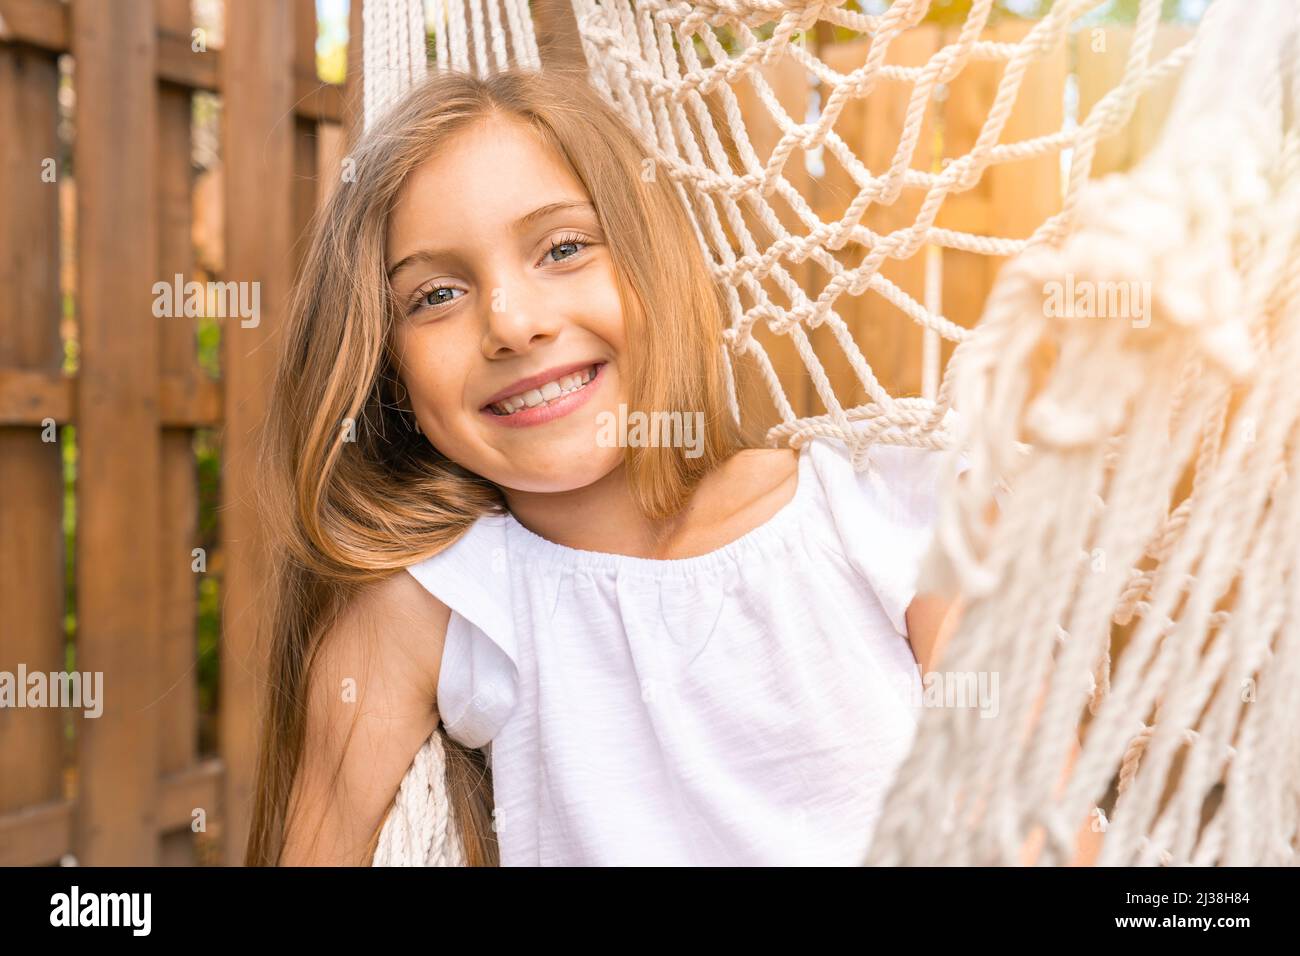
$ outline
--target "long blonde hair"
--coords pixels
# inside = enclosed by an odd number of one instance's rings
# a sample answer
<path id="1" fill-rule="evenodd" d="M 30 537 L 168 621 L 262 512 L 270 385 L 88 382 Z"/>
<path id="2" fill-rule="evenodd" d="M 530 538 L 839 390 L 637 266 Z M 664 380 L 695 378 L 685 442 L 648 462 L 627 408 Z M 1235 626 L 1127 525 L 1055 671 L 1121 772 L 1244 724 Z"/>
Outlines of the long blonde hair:
<path id="1" fill-rule="evenodd" d="M 265 477 L 261 505 L 275 573 L 266 640 L 269 668 L 260 739 L 254 814 L 245 861 L 250 865 L 276 865 L 280 859 L 294 778 L 301 762 L 311 665 L 323 635 L 360 590 L 451 545 L 480 517 L 505 508 L 500 488 L 445 457 L 407 423 L 399 397 L 390 337 L 396 314 L 386 276 L 384 238 L 391 209 L 407 176 L 464 127 L 483 117 L 497 116 L 527 123 L 566 161 L 595 206 L 617 274 L 631 354 L 626 356 L 629 409 L 704 411 L 704 454 L 691 459 L 667 447 L 628 447 L 623 461 L 638 509 L 655 521 L 677 515 L 702 477 L 749 443 L 730 415 L 721 345 L 725 301 L 708 272 L 696 235 L 667 175 L 643 176 L 649 154 L 629 127 L 581 78 L 548 72 L 506 71 L 486 78 L 439 72 L 414 91 L 356 145 L 351 181 L 339 184 L 316 221 L 292 297 L 261 447 Z M 497 865 L 490 778 L 483 753 L 457 744 L 438 726 L 447 755 L 451 807 L 470 865 Z"/>

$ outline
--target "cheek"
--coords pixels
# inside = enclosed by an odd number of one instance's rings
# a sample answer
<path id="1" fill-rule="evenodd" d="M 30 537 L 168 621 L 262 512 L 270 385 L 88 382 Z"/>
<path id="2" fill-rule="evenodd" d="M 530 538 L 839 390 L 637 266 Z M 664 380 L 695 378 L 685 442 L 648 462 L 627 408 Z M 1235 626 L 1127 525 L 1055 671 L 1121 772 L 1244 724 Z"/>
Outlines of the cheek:
<path id="1" fill-rule="evenodd" d="M 617 280 L 611 264 L 606 263 L 605 268 L 594 274 L 589 288 L 583 290 L 583 301 L 587 303 L 587 313 L 597 334 L 617 350 L 622 351 L 628 338 L 628 325 L 629 313 L 624 307 L 619 295 Z"/>
<path id="2" fill-rule="evenodd" d="M 411 328 L 398 337 L 396 350 L 402 369 L 402 379 L 408 391 L 412 405 L 418 411 L 437 415 L 458 408 L 462 402 L 466 370 L 456 357 L 465 355 L 463 347 L 446 340 L 446 336 L 432 326 Z"/>

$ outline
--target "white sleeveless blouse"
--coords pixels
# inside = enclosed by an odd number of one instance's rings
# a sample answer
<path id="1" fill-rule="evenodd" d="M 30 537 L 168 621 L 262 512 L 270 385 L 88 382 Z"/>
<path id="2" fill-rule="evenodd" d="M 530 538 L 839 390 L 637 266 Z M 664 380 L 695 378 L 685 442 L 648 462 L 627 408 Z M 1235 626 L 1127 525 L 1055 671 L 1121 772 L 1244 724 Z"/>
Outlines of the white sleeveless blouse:
<path id="1" fill-rule="evenodd" d="M 407 569 L 451 610 L 437 691 L 439 713 L 448 735 L 469 747 L 489 747 L 501 865 L 858 865 L 863 860 L 884 796 L 914 734 L 921 683 L 904 620 L 936 513 L 935 492 L 948 455 L 915 447 L 873 446 L 868 470 L 855 474 L 844 443 L 816 438 L 800 450 L 796 496 L 766 523 L 712 553 L 675 560 L 648 559 L 562 547 L 525 529 L 512 515 L 484 516 L 446 550 Z"/>

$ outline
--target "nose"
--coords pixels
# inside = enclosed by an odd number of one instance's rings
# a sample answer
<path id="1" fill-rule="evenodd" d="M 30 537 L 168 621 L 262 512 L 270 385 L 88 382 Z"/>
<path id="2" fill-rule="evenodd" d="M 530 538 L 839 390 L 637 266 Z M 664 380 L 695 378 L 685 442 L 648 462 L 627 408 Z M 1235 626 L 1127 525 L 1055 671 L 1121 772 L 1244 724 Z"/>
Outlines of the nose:
<path id="1" fill-rule="evenodd" d="M 536 289 L 526 288 L 521 284 L 503 284 L 495 287 L 485 301 L 483 353 L 488 358 L 495 358 L 512 353 L 523 353 L 540 343 L 554 339 L 562 322 L 559 309 L 552 308 Z"/>

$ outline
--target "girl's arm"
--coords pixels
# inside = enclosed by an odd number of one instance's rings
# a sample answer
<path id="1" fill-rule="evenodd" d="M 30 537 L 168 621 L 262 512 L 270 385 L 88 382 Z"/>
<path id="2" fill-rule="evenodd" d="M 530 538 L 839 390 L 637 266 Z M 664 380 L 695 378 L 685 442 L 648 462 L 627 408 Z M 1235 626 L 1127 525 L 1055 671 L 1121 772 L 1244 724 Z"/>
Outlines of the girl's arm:
<path id="1" fill-rule="evenodd" d="M 436 694 L 443 644 L 450 611 L 407 573 L 399 572 L 371 587 L 346 608 L 338 623 L 324 637 L 311 670 L 302 758 L 294 784 L 280 865 L 369 865 L 370 842 L 416 753 L 438 725 Z"/>

